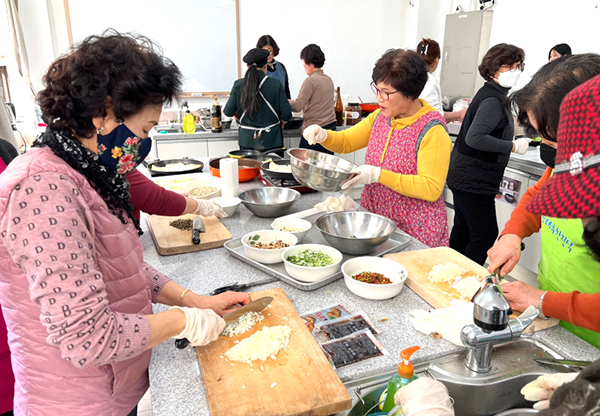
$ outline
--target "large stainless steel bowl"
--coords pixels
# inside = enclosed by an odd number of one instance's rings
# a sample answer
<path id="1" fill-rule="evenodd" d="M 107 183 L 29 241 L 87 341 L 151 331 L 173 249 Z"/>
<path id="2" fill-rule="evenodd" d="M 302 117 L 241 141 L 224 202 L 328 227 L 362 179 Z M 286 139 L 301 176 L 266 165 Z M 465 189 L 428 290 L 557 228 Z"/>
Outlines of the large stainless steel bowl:
<path id="1" fill-rule="evenodd" d="M 397 227 L 393 221 L 385 217 L 368 212 L 338 212 L 325 215 L 319 218 L 315 223 L 316 226 L 330 245 L 336 248 L 343 253 L 355 255 L 362 255 L 374 251 L 377 247 L 386 242 Z"/>
<path id="2" fill-rule="evenodd" d="M 307 149 L 294 148 L 286 151 L 290 157 L 293 176 L 298 182 L 313 189 L 324 192 L 337 192 L 341 190 L 341 185 L 349 179 L 358 174 L 352 172 L 359 166 L 354 163 L 338 157 L 324 153 Z"/>
<path id="3" fill-rule="evenodd" d="M 292 189 L 275 187 L 264 187 L 243 191 L 238 195 L 244 205 L 255 215 L 261 217 L 280 217 L 288 211 L 295 201 L 299 199 L 300 195 L 298 191 Z"/>

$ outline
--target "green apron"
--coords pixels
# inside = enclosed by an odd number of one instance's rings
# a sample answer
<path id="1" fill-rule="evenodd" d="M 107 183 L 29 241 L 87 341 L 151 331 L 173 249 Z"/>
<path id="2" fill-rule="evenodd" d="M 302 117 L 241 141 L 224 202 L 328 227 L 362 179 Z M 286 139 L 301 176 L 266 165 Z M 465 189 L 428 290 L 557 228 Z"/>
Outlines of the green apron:
<path id="1" fill-rule="evenodd" d="M 540 289 L 558 292 L 568 292 L 577 291 L 591 294 L 600 292 L 600 262 L 596 261 L 590 253 L 582 238 L 583 226 L 580 219 L 561 219 L 542 216 L 541 223 L 541 260 L 539 264 L 539 270 L 538 281 Z M 600 349 L 600 333 L 579 327 L 561 320 L 560 325 L 569 331 L 596 347 Z"/>

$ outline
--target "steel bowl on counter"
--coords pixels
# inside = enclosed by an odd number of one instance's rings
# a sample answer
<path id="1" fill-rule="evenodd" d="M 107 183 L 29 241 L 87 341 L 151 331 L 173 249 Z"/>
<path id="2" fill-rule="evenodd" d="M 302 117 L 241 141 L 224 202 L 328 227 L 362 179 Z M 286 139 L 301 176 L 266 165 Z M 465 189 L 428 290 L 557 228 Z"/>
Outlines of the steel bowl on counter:
<path id="1" fill-rule="evenodd" d="M 368 212 L 335 212 L 319 217 L 315 223 L 315 225 L 320 231 L 327 243 L 344 253 L 354 255 L 363 255 L 372 252 L 379 246 L 388 240 L 397 227 L 394 221 L 382 216 Z"/>
<path id="2" fill-rule="evenodd" d="M 307 149 L 294 148 L 287 151 L 287 153 L 290 157 L 293 177 L 301 184 L 322 192 L 339 192 L 343 183 L 359 174 L 354 172 L 358 166 L 354 163 L 339 157 L 316 151 Z"/>
<path id="3" fill-rule="evenodd" d="M 350 291 L 359 296 L 367 299 L 380 300 L 392 298 L 400 293 L 408 276 L 406 268 L 399 263 L 389 259 L 378 257 L 366 257 L 355 257 L 343 263 L 341 268 L 346 286 Z M 378 273 L 392 281 L 386 284 L 362 281 L 353 277 L 364 273 Z M 367 278 L 363 277 L 364 280 L 370 280 Z"/>
<path id="4" fill-rule="evenodd" d="M 538 414 L 539 412 L 538 410 L 530 408 L 518 408 L 516 409 L 512 409 L 495 414 L 494 416 L 529 416 L 534 414 Z"/>
<path id="5" fill-rule="evenodd" d="M 256 160 L 244 158 L 238 158 L 238 174 L 239 182 L 247 182 L 252 180 L 256 177 L 261 166 L 261 162 Z M 211 159 L 209 162 L 210 171 L 213 176 L 220 177 L 220 166 L 219 161 L 224 158 L 219 158 Z"/>
<path id="6" fill-rule="evenodd" d="M 238 197 L 241 199 L 243 204 L 255 215 L 261 217 L 279 217 L 285 214 L 290 208 L 300 197 L 300 193 L 294 189 L 275 187 L 266 187 L 247 190 L 240 193 Z"/>

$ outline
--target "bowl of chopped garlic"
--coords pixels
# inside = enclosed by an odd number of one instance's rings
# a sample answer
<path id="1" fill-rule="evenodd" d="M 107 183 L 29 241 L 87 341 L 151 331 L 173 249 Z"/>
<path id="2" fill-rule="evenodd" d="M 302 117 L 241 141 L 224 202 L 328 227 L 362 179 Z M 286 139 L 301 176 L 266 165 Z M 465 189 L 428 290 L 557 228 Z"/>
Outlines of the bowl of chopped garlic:
<path id="1" fill-rule="evenodd" d="M 361 257 L 355 257 L 343 263 L 341 268 L 347 288 L 352 292 L 362 298 L 377 300 L 389 299 L 399 294 L 403 287 L 408 275 L 406 268 L 399 263 L 389 259 L 371 256 L 365 256 Z"/>
<path id="2" fill-rule="evenodd" d="M 288 232 L 294 234 L 297 238 L 299 244 L 312 227 L 311 222 L 300 218 L 281 217 L 274 220 L 271 224 L 271 226 L 274 230 Z"/>
<path id="3" fill-rule="evenodd" d="M 261 230 L 251 232 L 243 236 L 241 240 L 244 250 L 244 254 L 250 259 L 263 264 L 273 264 L 282 262 L 282 253 L 288 248 L 296 245 L 298 240 L 295 235 L 287 232 L 272 230 Z"/>
<path id="4" fill-rule="evenodd" d="M 191 197 L 199 199 L 210 199 L 221 195 L 222 184 L 222 180 L 209 174 L 201 174 L 195 179 L 186 184 L 184 188 L 184 192 Z"/>

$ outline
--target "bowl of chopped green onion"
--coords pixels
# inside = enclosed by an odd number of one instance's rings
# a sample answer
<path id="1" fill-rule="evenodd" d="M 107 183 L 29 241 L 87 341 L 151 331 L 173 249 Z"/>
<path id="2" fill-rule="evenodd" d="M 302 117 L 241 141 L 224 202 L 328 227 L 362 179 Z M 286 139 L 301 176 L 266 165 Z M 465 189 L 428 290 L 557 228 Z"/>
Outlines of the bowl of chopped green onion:
<path id="1" fill-rule="evenodd" d="M 333 274 L 338 272 L 343 256 L 341 252 L 334 248 L 329 246 L 317 244 L 303 244 L 287 248 L 282 254 L 285 270 L 291 277 L 304 282 L 316 282 Z"/>
<path id="2" fill-rule="evenodd" d="M 350 291 L 359 296 L 368 299 L 380 300 L 392 298 L 400 293 L 408 276 L 406 268 L 399 263 L 389 259 L 371 256 L 365 256 L 363 257 L 356 257 L 344 262 L 341 268 L 344 278 L 345 283 Z"/>

